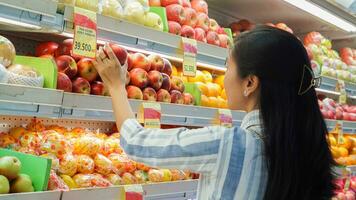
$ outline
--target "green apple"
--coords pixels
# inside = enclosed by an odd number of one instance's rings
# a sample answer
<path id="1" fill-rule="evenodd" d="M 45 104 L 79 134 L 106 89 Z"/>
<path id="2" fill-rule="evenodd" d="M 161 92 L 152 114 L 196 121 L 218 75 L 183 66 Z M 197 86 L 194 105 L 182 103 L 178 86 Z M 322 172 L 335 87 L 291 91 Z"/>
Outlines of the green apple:
<path id="1" fill-rule="evenodd" d="M 10 180 L 11 180 L 17 177 L 21 169 L 21 163 L 19 159 L 15 157 L 11 156 L 5 156 L 0 158 L 0 175 L 4 175 L 5 176 Z"/>
<path id="2" fill-rule="evenodd" d="M 331 49 L 332 48 L 332 44 L 330 40 L 326 39 L 324 39 L 321 41 L 321 45 L 326 47 L 327 49 Z"/>
<path id="3" fill-rule="evenodd" d="M 132 2 L 125 7 L 124 12 L 124 16 L 126 20 L 136 23 L 140 24 L 144 24 L 145 20 L 145 14 L 144 7 L 138 2 Z"/>
<path id="4" fill-rule="evenodd" d="M 161 17 L 157 14 L 152 12 L 148 12 L 145 17 L 145 21 L 144 25 L 150 27 L 151 27 L 157 30 L 162 31 L 163 31 L 163 23 Z"/>
<path id="5" fill-rule="evenodd" d="M 13 193 L 31 192 L 34 192 L 34 190 L 30 176 L 29 176 L 25 174 L 19 174 L 19 176 L 11 182 L 10 192 Z"/>
<path id="6" fill-rule="evenodd" d="M 122 13 L 123 13 L 123 9 L 120 3 L 119 3 L 115 0 L 105 0 L 102 5 L 101 12 L 102 15 L 109 16 L 111 17 L 120 19 L 123 18 Z"/>
<path id="7" fill-rule="evenodd" d="M 308 47 L 311 51 L 313 55 L 313 57 L 316 57 L 322 54 L 322 52 L 320 48 L 315 44 L 309 44 Z"/>
<path id="8" fill-rule="evenodd" d="M 10 187 L 8 179 L 5 176 L 1 175 L 0 176 L 0 194 L 5 194 L 9 193 Z"/>

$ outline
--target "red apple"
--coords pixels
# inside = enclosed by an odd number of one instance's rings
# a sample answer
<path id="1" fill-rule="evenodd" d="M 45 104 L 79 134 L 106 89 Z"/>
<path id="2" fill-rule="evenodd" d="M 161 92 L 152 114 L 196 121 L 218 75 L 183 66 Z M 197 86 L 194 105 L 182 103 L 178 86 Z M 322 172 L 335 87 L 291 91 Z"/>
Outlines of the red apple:
<path id="1" fill-rule="evenodd" d="M 190 26 L 186 25 L 183 25 L 181 31 L 181 36 L 184 37 L 190 38 L 193 39 L 195 38 L 195 33 L 194 29 Z"/>
<path id="2" fill-rule="evenodd" d="M 151 70 L 155 70 L 161 72 L 164 66 L 164 62 L 162 57 L 156 54 L 152 54 L 147 57 L 147 58 L 151 65 L 150 71 Z"/>
<path id="3" fill-rule="evenodd" d="M 184 92 L 185 88 L 184 83 L 179 77 L 172 77 L 171 80 L 171 90 L 177 90 L 181 92 L 181 93 Z"/>
<path id="4" fill-rule="evenodd" d="M 207 38 L 207 43 L 218 46 L 220 46 L 220 43 L 219 36 L 216 32 L 212 31 L 210 31 L 207 33 L 206 40 Z"/>
<path id="5" fill-rule="evenodd" d="M 77 63 L 79 76 L 84 78 L 88 81 L 91 82 L 96 80 L 98 76 L 98 73 L 93 63 L 93 59 L 87 58 L 83 58 Z"/>
<path id="6" fill-rule="evenodd" d="M 67 55 L 71 56 L 77 61 L 78 61 L 82 58 L 78 56 L 74 56 L 72 55 L 73 43 L 73 39 L 65 39 L 59 46 L 55 52 L 55 57 L 57 57 L 63 55 Z"/>
<path id="7" fill-rule="evenodd" d="M 183 6 L 182 6 L 178 4 L 172 4 L 166 7 L 166 9 L 167 17 L 168 21 L 175 21 L 181 24 L 185 21 L 185 14 Z"/>
<path id="8" fill-rule="evenodd" d="M 131 84 L 138 87 L 142 89 L 143 88 L 147 86 L 149 82 L 148 75 L 148 73 L 144 70 L 140 68 L 135 68 L 130 71 L 130 84 Z"/>
<path id="9" fill-rule="evenodd" d="M 176 90 L 172 90 L 170 91 L 171 99 L 171 103 L 183 104 L 184 103 L 184 99 L 182 93 L 180 91 Z"/>
<path id="10" fill-rule="evenodd" d="M 184 104 L 189 105 L 194 105 L 194 101 L 195 103 L 194 98 L 190 93 L 184 93 L 183 96 L 184 100 Z"/>
<path id="11" fill-rule="evenodd" d="M 130 100 L 131 99 L 143 100 L 143 94 L 140 88 L 139 88 L 135 86 L 129 85 L 131 86 L 127 86 L 126 88 L 127 92 L 127 96 Z"/>
<path id="12" fill-rule="evenodd" d="M 227 35 L 223 34 L 219 34 L 218 36 L 219 38 L 219 42 L 221 47 L 226 48 L 229 46 L 229 37 Z"/>
<path id="13" fill-rule="evenodd" d="M 57 79 L 57 89 L 62 90 L 65 92 L 72 92 L 72 83 L 69 77 L 64 73 L 58 72 Z"/>
<path id="14" fill-rule="evenodd" d="M 149 6 L 152 7 L 160 7 L 161 5 L 161 1 L 159 0 L 149 0 Z"/>
<path id="15" fill-rule="evenodd" d="M 55 59 L 53 55 L 45 54 L 47 55 L 42 55 L 38 57 L 40 58 L 46 58 Z"/>
<path id="16" fill-rule="evenodd" d="M 168 21 L 169 31 L 171 33 L 176 35 L 180 35 L 181 33 L 181 26 L 178 22 L 172 21 Z"/>
<path id="17" fill-rule="evenodd" d="M 164 68 L 163 66 L 162 72 L 168 75 L 169 76 L 171 76 L 172 72 L 172 67 L 171 62 L 167 59 L 163 58 L 164 64 Z"/>
<path id="18" fill-rule="evenodd" d="M 177 4 L 182 5 L 183 4 L 182 0 L 161 0 L 160 2 L 162 7 L 165 7 L 173 4 Z"/>
<path id="19" fill-rule="evenodd" d="M 136 68 L 140 68 L 148 72 L 149 71 L 151 67 L 151 63 L 150 63 L 145 55 L 141 53 L 135 53 L 131 55 L 130 56 L 128 60 L 128 68 L 131 69 Z"/>
<path id="20" fill-rule="evenodd" d="M 57 67 L 58 72 L 62 72 L 66 74 L 69 78 L 72 78 L 76 75 L 78 70 L 77 65 L 74 59 L 71 57 L 67 55 L 64 55 L 57 57 L 55 61 L 56 61 Z"/>
<path id="21" fill-rule="evenodd" d="M 158 71 L 153 70 L 148 73 L 149 85 L 156 90 L 159 90 L 161 88 L 163 80 L 163 78 L 162 74 Z"/>
<path id="22" fill-rule="evenodd" d="M 41 43 L 36 46 L 35 55 L 38 57 L 44 55 L 50 55 L 54 56 L 55 52 L 58 48 L 59 45 L 57 43 L 53 42 L 43 42 Z"/>
<path id="23" fill-rule="evenodd" d="M 162 102 L 170 103 L 171 102 L 171 98 L 170 94 L 167 90 L 163 89 L 160 89 L 157 93 L 157 101 Z"/>
<path id="24" fill-rule="evenodd" d="M 194 29 L 195 31 L 195 38 L 198 42 L 199 41 L 206 43 L 207 42 L 206 38 L 206 34 L 204 30 L 201 28 L 198 27 Z"/>
<path id="25" fill-rule="evenodd" d="M 117 44 L 112 44 L 111 42 L 110 46 L 117 58 L 120 62 L 121 65 L 124 65 L 125 64 L 127 60 L 128 54 L 126 50 L 127 49 L 125 49 Z"/>
<path id="26" fill-rule="evenodd" d="M 132 57 L 133 53 L 128 53 L 127 61 L 128 67 L 128 71 L 130 71 L 133 67 L 133 62 Z"/>
<path id="27" fill-rule="evenodd" d="M 196 27 L 200 27 L 201 28 L 205 31 L 208 31 L 210 26 L 210 21 L 208 16 L 204 13 L 198 13 L 197 16 L 197 22 Z"/>
<path id="28" fill-rule="evenodd" d="M 203 0 L 195 0 L 191 1 L 191 7 L 197 11 L 197 12 L 201 12 L 207 14 L 208 14 L 208 6 L 207 2 L 206 2 Z"/>
<path id="29" fill-rule="evenodd" d="M 144 89 L 143 92 L 143 100 L 154 101 L 156 101 L 157 97 L 157 93 L 156 93 L 155 89 L 151 88 L 152 87 L 148 87 Z"/>
<path id="30" fill-rule="evenodd" d="M 189 7 L 190 9 L 191 5 L 190 0 L 182 0 L 182 3 L 183 7 Z"/>
<path id="31" fill-rule="evenodd" d="M 223 27 L 219 27 L 217 31 L 218 34 L 223 34 L 227 35 L 227 34 L 224 29 Z"/>
<path id="32" fill-rule="evenodd" d="M 217 23 L 215 19 L 209 19 L 210 22 L 209 29 L 211 31 L 217 32 L 220 27 L 218 23 Z"/>
<path id="33" fill-rule="evenodd" d="M 162 73 L 162 75 L 163 79 L 161 88 L 166 90 L 169 91 L 170 91 L 171 87 L 171 80 L 169 76 L 170 75 L 168 75 L 164 73 Z"/>
<path id="34" fill-rule="evenodd" d="M 81 77 L 77 77 L 73 82 L 73 92 L 78 93 L 86 94 L 90 94 L 91 90 L 90 83 L 85 79 Z"/>
<path id="35" fill-rule="evenodd" d="M 95 95 L 99 95 L 104 96 L 107 91 L 106 90 L 104 84 L 100 81 L 96 81 L 92 83 L 91 86 L 91 94 Z"/>
<path id="36" fill-rule="evenodd" d="M 195 10 L 189 7 L 185 7 L 187 8 L 184 8 L 185 15 L 185 19 L 183 23 L 183 25 L 187 25 L 193 27 L 195 27 L 197 23 L 197 14 Z"/>

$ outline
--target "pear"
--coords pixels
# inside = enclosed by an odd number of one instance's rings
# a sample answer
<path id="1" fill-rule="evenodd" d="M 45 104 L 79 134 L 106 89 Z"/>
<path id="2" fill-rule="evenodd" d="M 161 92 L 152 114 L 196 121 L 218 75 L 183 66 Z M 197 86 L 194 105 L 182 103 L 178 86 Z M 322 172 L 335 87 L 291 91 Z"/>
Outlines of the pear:
<path id="1" fill-rule="evenodd" d="M 5 176 L 1 175 L 0 176 L 0 194 L 5 194 L 9 193 L 10 187 L 8 179 Z"/>
<path id="2" fill-rule="evenodd" d="M 0 158 L 0 175 L 6 176 L 9 179 L 7 180 L 11 180 L 17 177 L 21 169 L 21 163 L 19 159 L 15 157 L 11 156 L 5 156 Z"/>
<path id="3" fill-rule="evenodd" d="M 34 192 L 34 187 L 33 189 L 32 182 L 30 176 L 29 176 L 25 174 L 19 174 L 18 177 L 11 182 L 10 192 L 13 193 L 30 192 Z"/>

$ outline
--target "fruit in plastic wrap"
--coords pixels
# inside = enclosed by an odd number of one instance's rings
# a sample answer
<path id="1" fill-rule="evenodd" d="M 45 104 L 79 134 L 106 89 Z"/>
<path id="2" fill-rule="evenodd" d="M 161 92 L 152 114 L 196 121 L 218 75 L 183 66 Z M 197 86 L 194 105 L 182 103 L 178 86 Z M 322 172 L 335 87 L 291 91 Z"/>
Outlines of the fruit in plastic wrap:
<path id="1" fill-rule="evenodd" d="M 149 169 L 151 168 L 142 163 L 136 163 L 136 166 L 138 170 L 142 170 L 147 172 L 147 171 L 151 170 Z"/>
<path id="2" fill-rule="evenodd" d="M 123 183 L 127 185 L 133 184 L 137 184 L 138 182 L 136 177 L 130 173 L 127 172 L 123 174 L 122 177 Z"/>
<path id="3" fill-rule="evenodd" d="M 163 172 L 163 180 L 164 182 L 168 182 L 172 180 L 172 174 L 170 170 L 168 169 L 161 169 L 159 170 Z"/>
<path id="4" fill-rule="evenodd" d="M 58 133 L 62 134 L 62 135 L 68 131 L 65 127 L 60 126 L 56 125 L 51 125 L 47 127 L 46 126 L 46 130 L 52 130 L 57 132 Z"/>
<path id="5" fill-rule="evenodd" d="M 57 157 L 61 157 L 69 150 L 66 138 L 62 135 L 53 130 L 48 130 L 50 131 L 45 131 L 41 133 L 46 136 L 43 137 L 44 141 L 42 143 L 40 148 L 41 152 L 47 153 L 51 153 L 56 155 Z"/>
<path id="6" fill-rule="evenodd" d="M 108 180 L 104 178 L 101 174 L 94 173 L 93 175 L 92 173 L 93 177 L 93 186 L 96 187 L 107 187 L 112 186 L 112 183 Z"/>
<path id="7" fill-rule="evenodd" d="M 100 175 L 98 174 L 76 174 L 73 178 L 74 181 L 78 187 L 78 188 L 97 187 L 107 187 L 112 185 L 111 183 Z"/>
<path id="8" fill-rule="evenodd" d="M 10 66 L 15 58 L 16 54 L 16 51 L 14 46 L 11 41 L 6 38 L 2 36 L 0 36 L 0 64 L 6 67 Z"/>
<path id="9" fill-rule="evenodd" d="M 69 175 L 67 176 L 72 176 L 77 173 L 78 169 L 78 165 L 76 157 L 69 153 L 67 154 L 65 154 L 60 161 L 59 172 L 60 174 Z"/>
<path id="10" fill-rule="evenodd" d="M 184 171 L 175 169 L 171 169 L 173 170 L 170 170 L 172 175 L 172 181 L 186 180 L 184 179 L 186 179 L 186 175 L 185 175 Z"/>
<path id="11" fill-rule="evenodd" d="M 89 174 L 94 172 L 94 167 L 95 165 L 93 160 L 90 156 L 84 155 L 78 155 L 76 159 L 77 167 L 77 171 L 80 173 L 87 173 Z"/>
<path id="12" fill-rule="evenodd" d="M 113 165 L 111 160 L 101 154 L 97 154 L 94 159 L 95 169 L 95 171 L 103 175 L 106 175 L 111 173 L 113 168 Z"/>
<path id="13" fill-rule="evenodd" d="M 77 185 L 76 182 L 72 179 L 73 178 L 67 175 L 60 175 L 61 178 L 69 188 L 70 189 L 74 189 L 79 187 Z"/>
<path id="14" fill-rule="evenodd" d="M 154 182 L 163 182 L 164 178 L 164 174 L 163 171 L 156 169 L 150 169 L 148 173 L 148 177 L 149 181 Z"/>
<path id="15" fill-rule="evenodd" d="M 106 139 L 109 137 L 104 133 L 99 132 L 95 134 L 95 138 L 96 137 L 100 139 Z"/>
<path id="16" fill-rule="evenodd" d="M 40 147 L 41 142 L 41 138 L 37 132 L 27 132 L 21 137 L 20 142 L 21 147 L 27 147 L 36 150 Z"/>
<path id="17" fill-rule="evenodd" d="M 19 141 L 22 136 L 26 133 L 26 129 L 22 127 L 16 127 L 12 128 L 9 132 L 10 137 L 11 136 L 18 141 Z"/>
<path id="18" fill-rule="evenodd" d="M 122 174 L 125 172 L 133 173 L 136 169 L 136 165 L 135 162 L 132 161 L 127 158 L 126 156 L 114 153 L 111 153 L 108 158 L 112 161 L 114 168 L 118 169 L 117 170 L 117 173 Z"/>
<path id="19" fill-rule="evenodd" d="M 77 154 L 84 154 L 90 156 L 96 155 L 100 150 L 102 147 L 102 140 L 93 136 L 89 135 L 87 136 L 83 136 L 77 139 L 74 143 L 74 153 Z"/>
<path id="20" fill-rule="evenodd" d="M 56 174 L 54 170 L 51 170 L 50 175 L 48 182 L 48 190 L 57 190 L 64 191 L 69 190 L 69 188 L 61 178 Z"/>
<path id="21" fill-rule="evenodd" d="M 35 118 L 31 120 L 31 121 L 26 127 L 28 131 L 36 132 L 40 132 L 45 130 L 46 129 L 44 125 L 43 126 L 42 122 Z"/>
<path id="22" fill-rule="evenodd" d="M 48 153 L 46 154 L 42 154 L 41 157 L 47 158 L 52 160 L 51 169 L 56 171 L 59 170 L 59 165 L 60 167 L 59 160 L 54 154 Z"/>
<path id="23" fill-rule="evenodd" d="M 11 135 L 4 133 L 0 133 L 0 146 L 1 148 L 5 148 L 12 149 L 14 144 L 16 143 L 15 137 L 14 139 Z"/>
<path id="24" fill-rule="evenodd" d="M 22 153 L 34 155 L 38 155 L 38 153 L 33 149 L 29 147 L 20 147 L 17 151 Z"/>
<path id="25" fill-rule="evenodd" d="M 136 170 L 134 173 L 134 175 L 136 178 L 139 184 L 140 183 L 144 183 L 148 181 L 148 176 L 147 172 L 146 172 L 142 170 Z"/>
<path id="26" fill-rule="evenodd" d="M 119 175 L 115 174 L 110 174 L 106 176 L 106 179 L 110 181 L 113 185 L 122 185 L 124 184 L 123 180 Z"/>
<path id="27" fill-rule="evenodd" d="M 117 138 L 111 137 L 107 139 L 103 142 L 102 150 L 101 148 L 101 153 L 104 155 L 110 155 L 112 153 L 116 153 L 121 154 L 123 151 L 121 147 L 120 146 L 120 140 Z"/>

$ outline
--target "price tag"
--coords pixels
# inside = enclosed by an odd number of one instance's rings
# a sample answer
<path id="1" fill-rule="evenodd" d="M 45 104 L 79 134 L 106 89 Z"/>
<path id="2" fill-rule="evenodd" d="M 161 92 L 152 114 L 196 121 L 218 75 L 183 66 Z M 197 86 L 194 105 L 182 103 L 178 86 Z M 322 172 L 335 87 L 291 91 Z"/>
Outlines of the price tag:
<path id="1" fill-rule="evenodd" d="M 97 29 L 96 18 L 97 16 L 95 12 L 80 8 L 76 7 L 74 9 L 74 39 L 72 53 L 73 55 L 86 57 L 91 58 L 95 58 L 97 45 Z"/>
<path id="2" fill-rule="evenodd" d="M 221 126 L 228 127 L 226 128 L 231 128 L 232 126 L 232 114 L 230 110 L 226 109 L 218 109 L 218 124 Z"/>
<path id="3" fill-rule="evenodd" d="M 142 186 L 143 185 L 124 185 L 123 188 L 122 195 L 120 199 L 125 200 L 143 200 L 143 196 L 144 192 Z"/>
<path id="4" fill-rule="evenodd" d="M 339 145 L 343 144 L 345 143 L 343 135 L 343 121 L 337 121 L 336 124 L 336 129 L 338 136 L 338 141 L 337 141 Z"/>
<path id="5" fill-rule="evenodd" d="M 339 100 L 339 104 L 346 104 L 347 100 L 347 95 L 345 87 L 345 82 L 342 80 L 338 80 L 338 82 L 336 86 L 336 91 L 340 93 Z"/>
<path id="6" fill-rule="evenodd" d="M 159 103 L 149 102 L 143 102 L 139 110 L 138 117 L 139 122 L 144 124 L 144 127 L 147 128 L 160 128 L 161 110 L 160 104 Z"/>
<path id="7" fill-rule="evenodd" d="M 183 56 L 183 74 L 184 76 L 188 76 L 195 77 L 197 68 L 196 63 L 197 48 L 197 44 L 196 40 L 188 38 L 182 37 Z"/>

